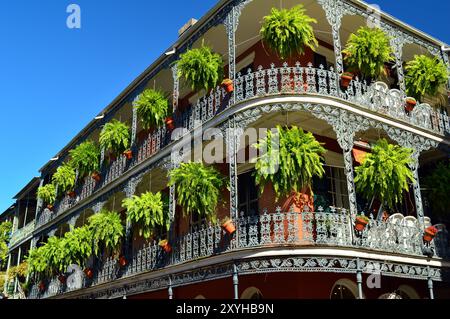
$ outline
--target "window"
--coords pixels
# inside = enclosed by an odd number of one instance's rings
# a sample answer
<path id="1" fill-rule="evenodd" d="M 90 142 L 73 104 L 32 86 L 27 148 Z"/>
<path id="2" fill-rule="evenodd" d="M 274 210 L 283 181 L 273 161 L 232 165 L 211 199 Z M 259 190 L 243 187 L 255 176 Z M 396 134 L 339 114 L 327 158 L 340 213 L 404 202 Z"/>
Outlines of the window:
<path id="1" fill-rule="evenodd" d="M 258 208 L 258 191 L 254 181 L 254 177 L 252 175 L 253 170 L 249 172 L 244 173 L 238 176 L 238 193 L 239 209 L 239 213 L 243 212 L 246 216 L 258 214 L 259 209 Z"/>
<path id="2" fill-rule="evenodd" d="M 321 64 L 324 68 L 324 69 L 328 69 L 328 65 L 326 57 L 320 54 L 316 53 L 314 53 L 314 67 L 319 69 Z"/>
<path id="3" fill-rule="evenodd" d="M 325 175 L 321 179 L 317 178 L 314 179 L 313 184 L 315 196 L 315 206 L 319 207 L 320 206 L 325 209 L 331 206 L 341 208 L 349 209 L 349 204 L 347 182 L 345 174 L 344 168 L 336 167 L 325 166 Z"/>
<path id="4" fill-rule="evenodd" d="M 357 293 L 357 284 L 352 281 L 348 279 L 341 279 L 336 282 L 331 291 L 330 299 L 356 299 Z"/>

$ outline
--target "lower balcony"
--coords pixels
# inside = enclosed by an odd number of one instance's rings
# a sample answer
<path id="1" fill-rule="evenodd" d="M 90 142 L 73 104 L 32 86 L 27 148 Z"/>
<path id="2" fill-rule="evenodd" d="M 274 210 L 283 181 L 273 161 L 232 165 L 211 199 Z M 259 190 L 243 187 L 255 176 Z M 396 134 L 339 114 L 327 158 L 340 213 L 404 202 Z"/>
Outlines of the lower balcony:
<path id="1" fill-rule="evenodd" d="M 39 285 L 35 284 L 31 289 L 29 298 L 48 298 L 110 283 L 116 280 L 129 278 L 159 270 L 190 263 L 204 261 L 213 256 L 221 256 L 226 259 L 230 253 L 250 251 L 263 251 L 271 249 L 296 250 L 320 248 L 328 248 L 329 257 L 333 257 L 333 249 L 355 250 L 363 253 L 389 255 L 424 261 L 438 261 L 449 257 L 448 233 L 444 225 L 435 225 L 439 231 L 431 243 L 424 243 L 423 231 L 414 217 L 395 214 L 384 220 L 375 220 L 371 215 L 367 226 L 361 231 L 355 230 L 354 219 L 347 210 L 331 207 L 324 210 L 320 207 L 314 212 L 282 212 L 280 208 L 274 212 L 263 211 L 260 215 L 242 216 L 235 222 L 236 232 L 229 236 L 220 226 L 204 225 L 170 242 L 172 250 L 166 253 L 158 244 L 158 240 L 152 241 L 128 257 L 126 263 L 120 264 L 117 259 L 109 257 L 88 262 L 88 267 L 92 269 L 89 279 L 79 266 L 70 267 L 67 279 L 64 284 L 56 278 Z M 198 264 L 193 264 L 191 268 L 196 268 Z"/>
<path id="2" fill-rule="evenodd" d="M 36 222 L 32 221 L 22 228 L 14 232 L 9 243 L 9 247 L 12 247 L 21 242 L 25 239 L 31 236 L 35 228 L 35 223 Z"/>

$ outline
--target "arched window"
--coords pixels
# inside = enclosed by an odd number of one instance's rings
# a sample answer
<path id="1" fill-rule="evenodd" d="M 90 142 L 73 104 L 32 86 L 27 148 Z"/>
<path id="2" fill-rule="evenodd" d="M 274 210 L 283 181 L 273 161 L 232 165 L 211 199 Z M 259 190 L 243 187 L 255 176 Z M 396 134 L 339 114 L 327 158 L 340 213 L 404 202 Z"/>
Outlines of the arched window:
<path id="1" fill-rule="evenodd" d="M 408 285 L 402 285 L 397 289 L 396 293 L 402 297 L 402 299 L 420 299 L 420 297 L 416 290 L 410 286 Z"/>
<path id="2" fill-rule="evenodd" d="M 251 300 L 263 299 L 263 296 L 260 290 L 255 287 L 249 287 L 242 293 L 241 298 L 241 299 L 248 300 L 250 299 Z"/>
<path id="3" fill-rule="evenodd" d="M 358 291 L 356 283 L 348 279 L 339 279 L 334 285 L 331 291 L 330 298 L 331 299 L 357 299 Z"/>

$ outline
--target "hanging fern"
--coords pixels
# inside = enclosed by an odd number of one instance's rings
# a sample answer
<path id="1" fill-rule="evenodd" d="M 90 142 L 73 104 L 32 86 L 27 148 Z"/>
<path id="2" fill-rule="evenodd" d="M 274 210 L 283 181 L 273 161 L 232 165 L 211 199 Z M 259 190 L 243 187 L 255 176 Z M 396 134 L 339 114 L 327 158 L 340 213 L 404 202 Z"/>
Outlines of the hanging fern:
<path id="1" fill-rule="evenodd" d="M 356 175 L 354 180 L 357 190 L 369 200 L 376 197 L 390 208 L 394 208 L 395 204 L 401 202 L 403 191 L 409 191 L 408 183 L 414 182 L 414 177 L 408 165 L 412 163 L 412 157 L 413 150 L 388 143 L 386 139 L 380 139 L 374 146 L 372 152 L 365 157 L 361 165 L 355 168 Z"/>
<path id="2" fill-rule="evenodd" d="M 68 266 L 70 265 L 70 261 L 69 254 L 66 247 L 66 240 L 63 238 L 59 238 L 55 236 L 49 238 L 47 242 L 43 247 L 43 255 L 46 260 L 49 273 L 53 274 L 58 273 L 62 273 L 66 271 Z"/>
<path id="3" fill-rule="evenodd" d="M 351 34 L 344 51 L 345 59 L 351 69 L 355 70 L 359 70 L 364 78 L 378 78 L 380 74 L 385 74 L 385 69 L 384 64 L 388 62 L 393 62 L 394 60 L 392 47 L 390 45 L 390 38 L 381 29 L 377 28 L 361 27 L 356 33 Z"/>
<path id="4" fill-rule="evenodd" d="M 45 204 L 54 205 L 56 199 L 56 189 L 54 185 L 52 184 L 48 184 L 38 188 L 37 192 L 37 196 L 38 198 L 43 200 Z"/>
<path id="5" fill-rule="evenodd" d="M 273 186 L 276 196 L 276 200 L 290 195 L 293 191 L 297 193 L 306 187 L 311 187 L 313 176 L 323 177 L 324 171 L 322 160 L 322 156 L 326 151 L 321 144 L 315 138 L 312 133 L 306 133 L 300 128 L 293 126 L 290 128 L 284 128 L 278 125 L 275 133 L 268 131 L 267 137 L 252 146 L 258 149 L 260 154 L 255 165 L 255 182 L 260 188 L 260 193 L 262 193 L 266 184 L 270 182 Z"/>
<path id="6" fill-rule="evenodd" d="M 87 225 L 82 227 L 76 228 L 65 234 L 65 249 L 67 249 L 67 261 L 68 265 L 75 264 L 82 266 L 88 258 L 92 255 L 93 251 L 93 235 L 91 231 Z"/>
<path id="7" fill-rule="evenodd" d="M 153 127 L 162 125 L 169 112 L 169 100 L 165 97 L 163 92 L 151 89 L 146 89 L 141 93 L 136 101 L 135 100 L 134 107 L 136 108 L 137 114 L 145 130 Z"/>
<path id="8" fill-rule="evenodd" d="M 448 71 L 443 62 L 436 57 L 431 58 L 425 55 L 415 55 L 414 59 L 408 62 L 405 68 L 406 72 L 406 80 L 407 94 L 419 100 L 426 95 L 434 96 L 443 89 L 448 81 Z"/>
<path id="9" fill-rule="evenodd" d="M 8 245 L 10 241 L 11 238 L 12 224 L 11 222 L 6 221 L 2 223 L 0 223 L 0 268 L 4 267 L 6 264 L 8 257 L 9 252 Z"/>
<path id="10" fill-rule="evenodd" d="M 128 125 L 115 119 L 114 119 L 105 125 L 102 130 L 100 134 L 99 140 L 100 144 L 100 148 L 106 151 L 111 151 L 115 155 L 119 155 L 130 148 L 130 129 Z"/>
<path id="11" fill-rule="evenodd" d="M 89 140 L 84 142 L 79 145 L 74 149 L 69 152 L 71 157 L 69 164 L 79 172 L 79 175 L 83 177 L 91 174 L 99 170 L 100 162 L 100 151 L 97 145 L 92 141 Z"/>
<path id="12" fill-rule="evenodd" d="M 52 178 L 53 185 L 59 190 L 57 191 L 63 193 L 66 192 L 73 191 L 75 186 L 76 177 L 76 173 L 74 169 L 68 164 L 63 164 L 63 165 L 59 167 L 55 173 Z"/>
<path id="13" fill-rule="evenodd" d="M 103 210 L 99 213 L 89 217 L 89 229 L 92 233 L 93 245 L 95 254 L 98 255 L 99 249 L 100 247 L 104 246 L 105 249 L 109 249 L 113 252 L 116 252 L 118 249 L 122 238 L 124 234 L 124 227 L 121 220 L 119 213 L 111 211 Z"/>
<path id="14" fill-rule="evenodd" d="M 147 239 L 152 237 L 156 229 L 162 227 L 169 231 L 170 225 L 170 218 L 168 210 L 165 206 L 160 192 L 156 193 L 147 192 L 139 196 L 134 196 L 123 201 L 123 207 L 127 209 L 127 219 L 132 222 L 138 224 L 139 228 L 139 234 Z"/>
<path id="15" fill-rule="evenodd" d="M 288 58 L 296 54 L 304 54 L 305 47 L 315 50 L 318 45 L 318 41 L 315 37 L 312 23 L 317 23 L 317 20 L 314 19 L 305 14 L 306 11 L 302 5 L 298 5 L 290 9 L 282 9 L 272 8 L 270 15 L 264 17 L 263 24 L 260 32 L 264 43 L 273 51 L 277 53 L 282 59 Z"/>
<path id="16" fill-rule="evenodd" d="M 450 160 L 443 161 L 445 162 L 440 162 L 432 172 L 424 180 L 426 186 L 429 190 L 429 201 L 432 208 L 433 213 L 442 217 L 447 217 L 449 212 L 450 202 Z"/>
<path id="17" fill-rule="evenodd" d="M 178 76 L 184 78 L 194 91 L 199 91 L 203 89 L 207 91 L 217 86 L 223 77 L 223 60 L 220 54 L 213 53 L 211 49 L 203 44 L 200 48 L 191 49 L 180 55 L 180 59 L 178 62 Z"/>
<path id="18" fill-rule="evenodd" d="M 201 163 L 193 162 L 189 163 L 181 163 L 180 167 L 173 170 L 169 173 L 169 186 L 175 185 L 177 194 L 177 200 L 184 209 L 185 214 L 198 213 L 200 217 L 205 217 L 213 222 L 217 222 L 216 210 L 220 197 L 223 186 L 228 186 L 228 182 L 224 176 L 213 167 L 208 167 Z"/>
<path id="19" fill-rule="evenodd" d="M 51 271 L 50 270 L 48 262 L 46 255 L 46 246 L 41 246 L 41 247 L 30 250 L 26 259 L 28 264 L 27 275 L 49 275 Z"/>

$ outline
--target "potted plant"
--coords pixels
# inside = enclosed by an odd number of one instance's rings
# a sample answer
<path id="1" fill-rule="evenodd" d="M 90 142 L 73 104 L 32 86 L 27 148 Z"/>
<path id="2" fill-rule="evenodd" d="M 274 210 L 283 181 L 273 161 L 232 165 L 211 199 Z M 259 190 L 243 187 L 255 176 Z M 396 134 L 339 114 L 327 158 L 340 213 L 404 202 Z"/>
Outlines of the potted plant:
<path id="1" fill-rule="evenodd" d="M 178 167 L 169 172 L 169 186 L 175 185 L 178 203 L 183 207 L 184 214 L 198 213 L 200 217 L 204 217 L 214 223 L 217 223 L 216 209 L 218 205 L 223 186 L 228 186 L 228 180 L 218 170 L 211 166 L 206 166 L 202 163 L 196 162 L 191 162 L 187 163 L 183 163 Z"/>
<path id="2" fill-rule="evenodd" d="M 66 275 L 64 274 L 60 274 L 58 277 L 58 281 L 62 284 L 64 285 L 66 283 L 67 279 Z"/>
<path id="3" fill-rule="evenodd" d="M 102 130 L 99 138 L 100 148 L 110 152 L 115 158 L 120 154 L 124 153 L 129 150 L 130 144 L 130 129 L 128 125 L 115 119 L 105 125 Z"/>
<path id="4" fill-rule="evenodd" d="M 318 46 L 318 42 L 314 34 L 312 23 L 317 23 L 317 21 L 306 14 L 303 5 L 298 5 L 290 9 L 282 9 L 272 8 L 270 15 L 264 17 L 260 33 L 264 44 L 282 59 L 290 58 L 295 54 L 303 54 L 306 46 L 313 50 Z"/>
<path id="5" fill-rule="evenodd" d="M 100 151 L 97 145 L 91 140 L 88 140 L 78 145 L 75 149 L 69 151 L 71 158 L 68 164 L 79 172 L 79 176 L 83 177 L 91 175 L 93 179 L 98 182 L 102 179 L 99 173 L 100 165 Z"/>
<path id="6" fill-rule="evenodd" d="M 355 168 L 355 180 L 356 190 L 362 194 L 367 200 L 371 201 L 375 198 L 378 198 L 382 204 L 395 209 L 395 204 L 401 202 L 404 191 L 409 191 L 409 183 L 414 182 L 414 178 L 409 166 L 412 162 L 412 157 L 413 150 L 396 145 L 389 144 L 386 139 L 380 139 L 373 147 L 371 153 L 366 155 L 361 165 Z"/>
<path id="7" fill-rule="evenodd" d="M 432 241 L 436 235 L 438 231 L 438 229 L 437 228 L 433 226 L 428 226 L 424 231 L 423 241 L 428 242 L 428 243 Z"/>
<path id="8" fill-rule="evenodd" d="M 155 230 L 159 228 L 163 228 L 169 231 L 170 225 L 170 218 L 168 210 L 163 203 L 161 192 L 155 193 L 147 192 L 139 196 L 134 196 L 123 201 L 122 206 L 127 209 L 127 220 L 138 225 L 139 235 L 147 239 L 151 238 L 154 234 Z"/>
<path id="9" fill-rule="evenodd" d="M 41 280 L 39 283 L 38 288 L 41 293 L 45 291 L 46 289 L 46 285 L 44 280 Z"/>
<path id="10" fill-rule="evenodd" d="M 172 248 L 167 239 L 166 239 L 159 241 L 159 245 L 166 253 L 170 253 L 172 250 Z"/>
<path id="11" fill-rule="evenodd" d="M 348 72 L 344 72 L 341 76 L 341 86 L 345 88 L 347 88 L 350 84 L 350 83 L 353 79 L 353 73 Z"/>
<path id="12" fill-rule="evenodd" d="M 225 217 L 221 222 L 221 227 L 230 235 L 234 234 L 236 232 L 236 228 L 233 222 L 229 217 Z"/>
<path id="13" fill-rule="evenodd" d="M 163 124 L 168 115 L 169 109 L 169 102 L 162 91 L 151 89 L 146 89 L 139 95 L 138 99 L 134 102 L 134 106 L 136 110 L 139 119 L 142 125 L 145 130 L 150 130 L 150 129 Z"/>
<path id="14" fill-rule="evenodd" d="M 221 85 L 225 88 L 226 92 L 230 93 L 234 91 L 234 88 L 233 81 L 230 79 L 227 78 L 222 81 Z"/>
<path id="15" fill-rule="evenodd" d="M 203 43 L 200 48 L 191 49 L 180 55 L 180 59 L 177 63 L 178 67 L 178 77 L 182 77 L 194 91 L 204 90 L 208 91 L 217 86 L 220 80 L 223 76 L 223 60 L 221 55 L 213 52 L 214 51 Z"/>
<path id="16" fill-rule="evenodd" d="M 76 180 L 76 173 L 72 166 L 66 163 L 59 167 L 55 173 L 52 178 L 53 185 L 58 189 L 58 192 L 67 193 L 71 197 L 75 197 L 76 195 L 74 191 L 75 184 Z"/>
<path id="17" fill-rule="evenodd" d="M 416 99 L 412 97 L 407 97 L 405 101 L 406 102 L 405 106 L 405 110 L 408 112 L 412 112 L 417 103 Z"/>
<path id="18" fill-rule="evenodd" d="M 94 275 L 94 273 L 93 269 L 89 267 L 90 268 L 85 268 L 84 271 L 85 274 L 88 279 L 92 279 Z"/>
<path id="19" fill-rule="evenodd" d="M 123 152 L 124 156 L 125 154 L 126 159 L 131 160 L 133 157 L 133 153 L 131 149 L 129 149 Z"/>
<path id="20" fill-rule="evenodd" d="M 170 116 L 165 119 L 165 123 L 168 130 L 171 131 L 175 129 L 175 124 L 174 120 L 172 116 Z"/>
<path id="21" fill-rule="evenodd" d="M 94 253 L 98 255 L 100 247 L 104 248 L 112 254 L 118 252 L 120 247 L 121 240 L 124 235 L 124 226 L 121 219 L 120 215 L 116 212 L 103 209 L 100 213 L 93 215 L 89 218 L 89 222 L 88 226 L 92 236 L 93 245 Z"/>
<path id="22" fill-rule="evenodd" d="M 126 266 L 128 263 L 128 262 L 125 256 L 123 256 L 123 255 L 119 257 L 119 264 L 121 268 L 122 266 L 122 268 Z"/>
<path id="23" fill-rule="evenodd" d="M 72 264 L 83 265 L 88 258 L 92 256 L 93 250 L 93 236 L 91 231 L 88 225 L 83 225 L 85 226 L 75 228 L 65 234 L 64 239 L 66 240 L 64 241 L 65 253 L 61 255 L 66 259 L 66 267 Z"/>
<path id="24" fill-rule="evenodd" d="M 289 210 L 293 204 L 298 212 L 303 212 L 304 206 L 308 206 L 311 211 L 313 208 L 313 195 L 311 189 L 313 176 L 321 177 L 325 173 L 322 162 L 325 149 L 310 132 L 305 132 L 300 128 L 294 126 L 287 128 L 278 125 L 275 132 L 268 131 L 267 136 L 252 146 L 259 150 L 261 155 L 257 158 L 254 175 L 256 185 L 259 185 L 259 191 L 262 195 L 268 186 L 272 187 L 277 201 L 281 199 L 285 199 L 285 203 L 281 205 L 283 209 Z"/>
<path id="25" fill-rule="evenodd" d="M 394 61 L 393 54 L 392 56 L 393 51 L 390 45 L 390 39 L 381 29 L 364 26 L 359 29 L 356 33 L 351 34 L 348 41 L 345 49 L 343 50 L 344 58 L 350 69 L 356 70 L 360 72 L 363 78 L 370 82 L 386 72 L 385 67 L 385 63 Z"/>
<path id="26" fill-rule="evenodd" d="M 38 188 L 37 193 L 37 197 L 47 204 L 47 208 L 50 210 L 53 210 L 53 206 L 56 200 L 56 189 L 54 185 L 52 184 L 48 184 Z"/>
<path id="27" fill-rule="evenodd" d="M 406 73 L 405 81 L 408 95 L 420 100 L 425 96 L 433 96 L 438 94 L 445 86 L 448 81 L 448 71 L 444 63 L 439 58 L 435 57 L 432 58 L 425 55 L 415 55 L 412 61 L 407 62 L 405 69 Z"/>
<path id="28" fill-rule="evenodd" d="M 356 215 L 355 225 L 355 229 L 360 232 L 364 230 L 366 226 L 369 222 L 369 218 L 366 216 L 362 214 L 357 216 Z"/>

